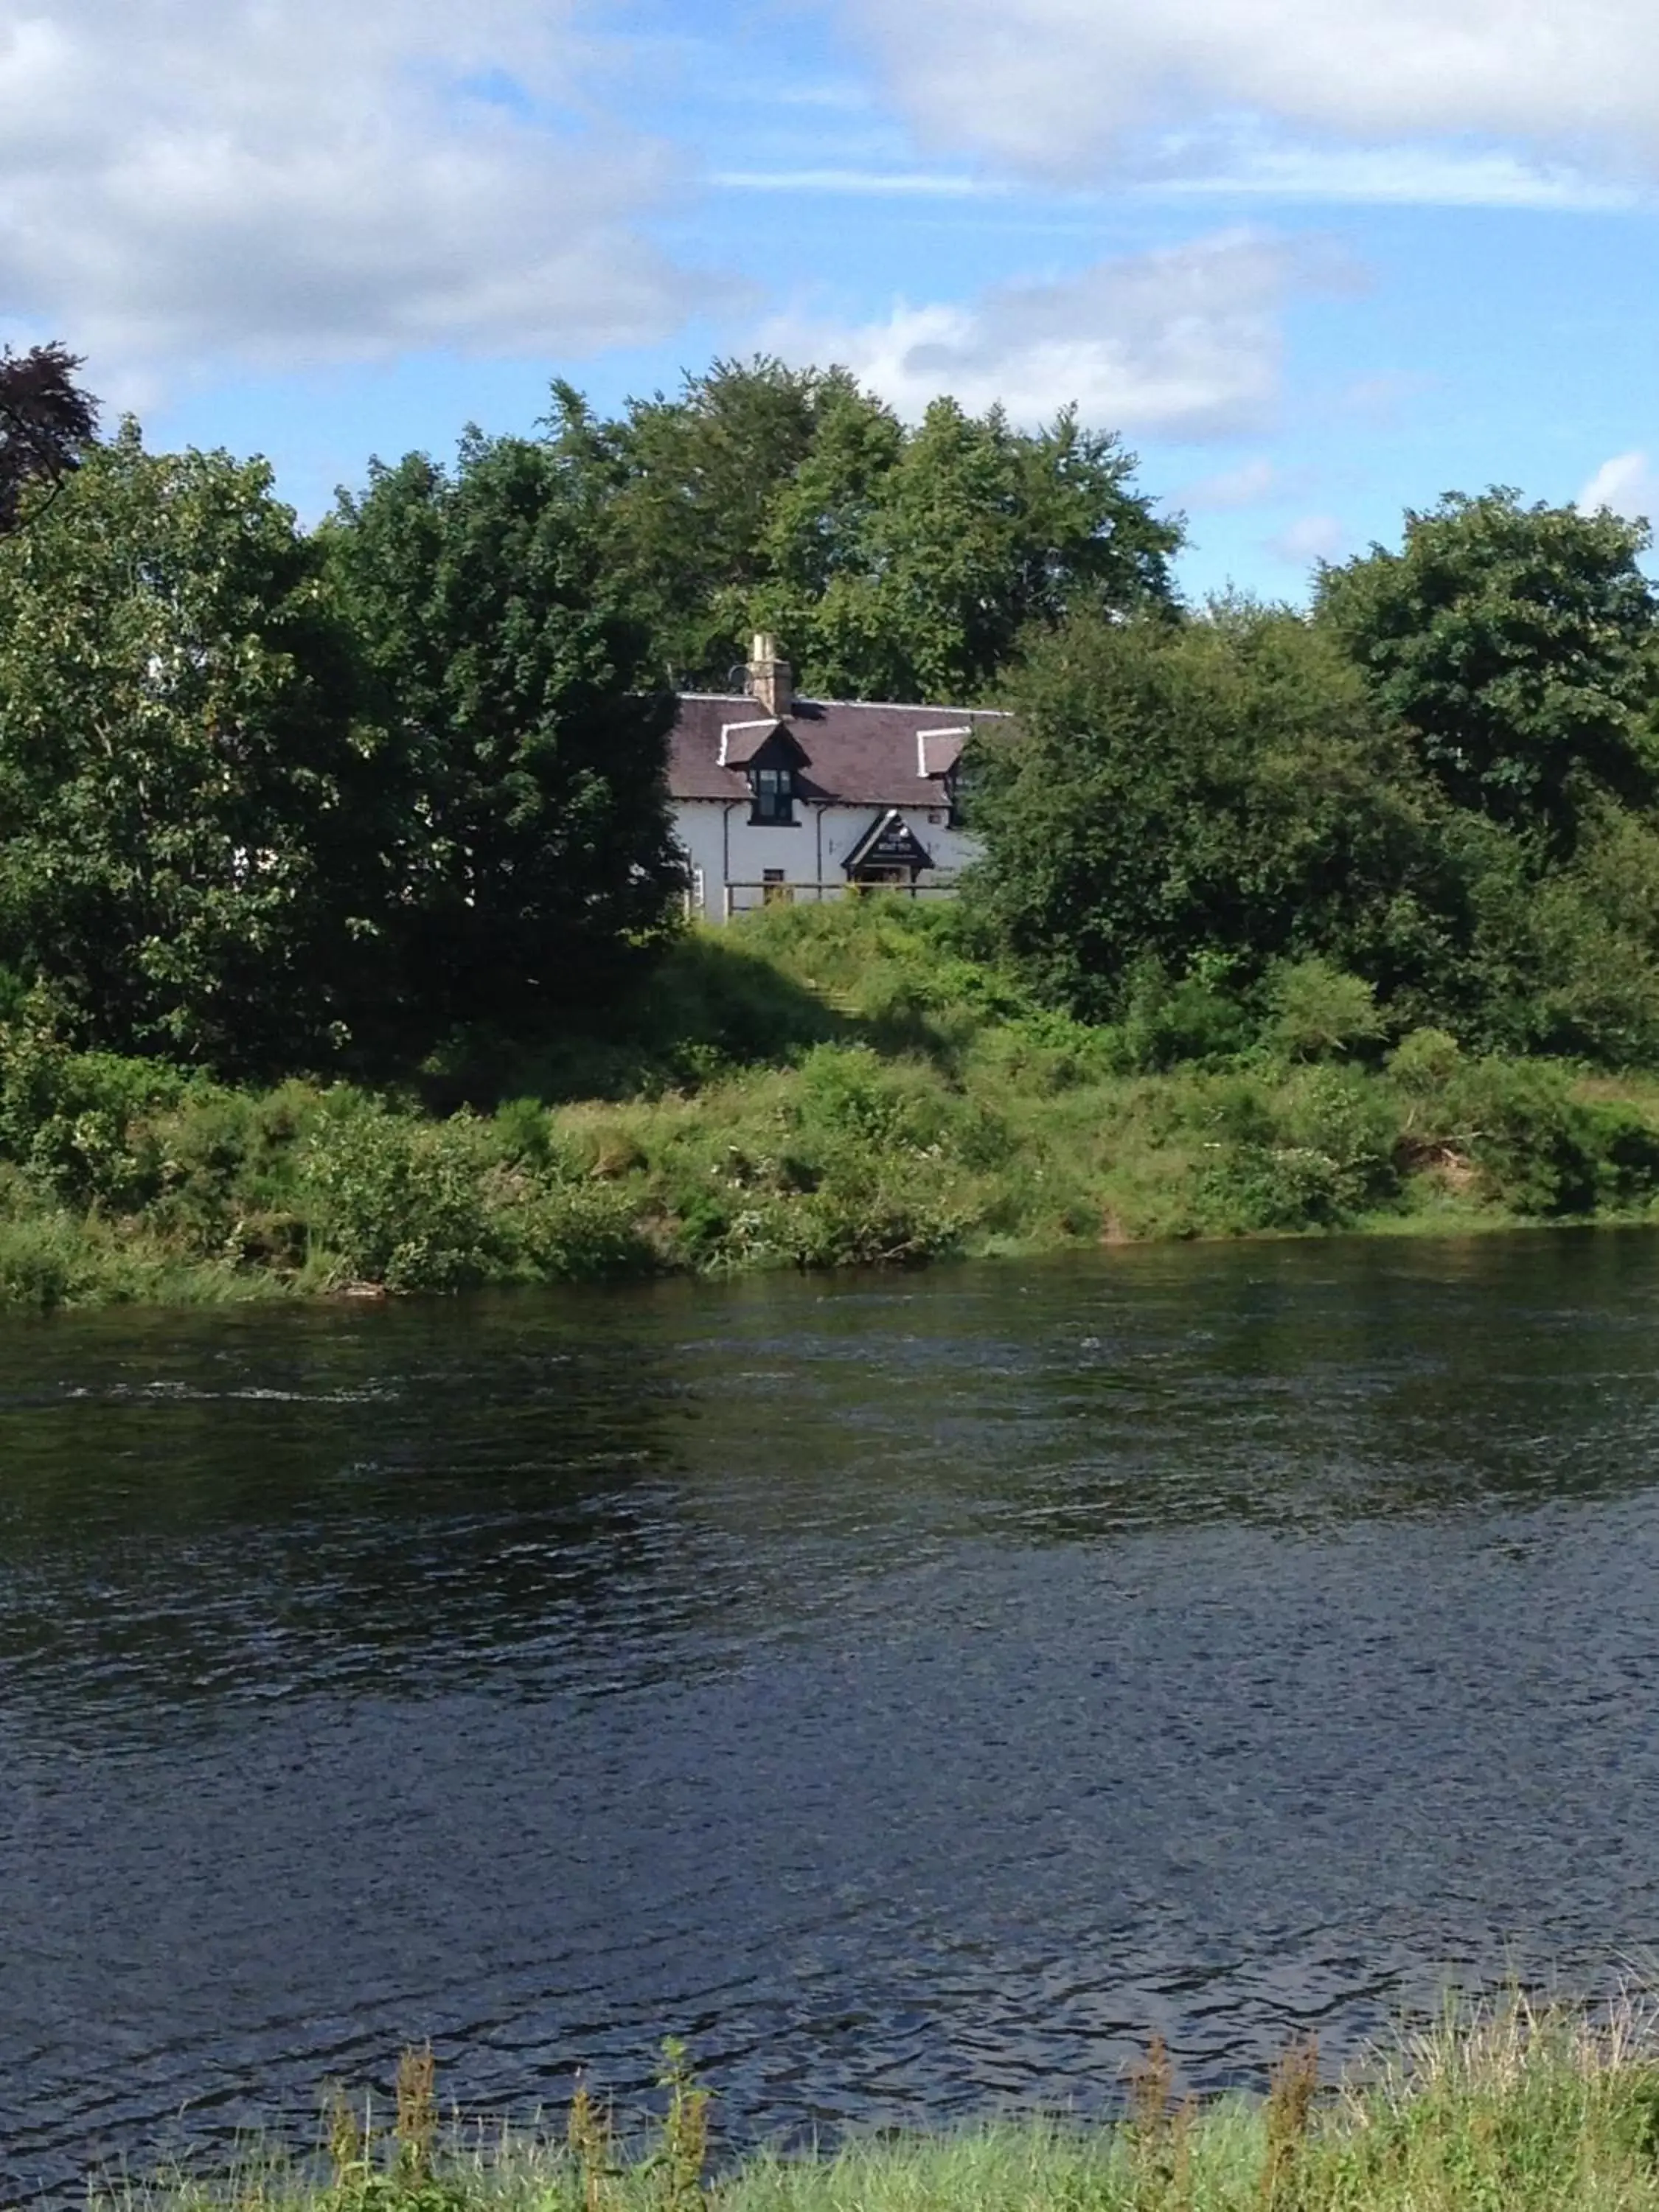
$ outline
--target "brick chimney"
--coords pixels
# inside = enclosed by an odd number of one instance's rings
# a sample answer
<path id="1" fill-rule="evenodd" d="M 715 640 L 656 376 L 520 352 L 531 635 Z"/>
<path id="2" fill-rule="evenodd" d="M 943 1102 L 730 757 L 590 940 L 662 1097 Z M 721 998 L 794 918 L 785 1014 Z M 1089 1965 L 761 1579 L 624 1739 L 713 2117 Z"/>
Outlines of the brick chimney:
<path id="1" fill-rule="evenodd" d="M 755 634 L 747 672 L 749 691 L 768 714 L 781 720 L 788 716 L 793 708 L 793 671 L 789 663 L 780 657 L 776 638 L 768 633 Z"/>

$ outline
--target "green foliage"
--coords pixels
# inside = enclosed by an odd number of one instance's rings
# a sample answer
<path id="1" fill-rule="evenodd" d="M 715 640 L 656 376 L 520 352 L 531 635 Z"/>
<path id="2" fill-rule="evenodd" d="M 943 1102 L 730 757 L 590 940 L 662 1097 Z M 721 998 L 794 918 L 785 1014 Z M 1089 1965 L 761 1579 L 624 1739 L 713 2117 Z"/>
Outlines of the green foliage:
<path id="1" fill-rule="evenodd" d="M 140 1297 L 235 1297 L 368 1286 L 402 1292 L 691 1272 L 912 1264 L 951 1255 L 1146 1237 L 1305 1233 L 1448 1213 L 1460 1222 L 1644 1213 L 1659 1202 L 1659 1103 L 1644 1085 L 1585 1080 L 1559 1063 L 1466 1053 L 1447 1031 L 1413 1030 L 1375 1071 L 1358 1053 L 1293 1060 L 1274 1028 L 1215 983 L 1153 988 L 1134 1021 L 1098 1028 L 1036 1005 L 1010 975 L 973 960 L 959 919 L 878 901 L 761 915 L 692 952 L 739 959 L 752 1000 L 784 1018 L 745 1066 L 721 1031 L 636 1035 L 634 1048 L 655 1071 L 647 1096 L 555 1105 L 520 1091 L 494 1111 L 434 1117 L 417 1106 L 343 1086 L 234 1090 L 161 1064 L 73 1052 L 34 1018 L 0 1030 L 0 1302 L 38 1307 Z M 830 1035 L 791 1042 L 799 1001 L 820 1010 Z M 696 1048 L 708 1057 L 693 1080 L 668 1078 Z M 702 1009 L 718 1025 L 726 1000 L 716 988 Z"/>
<path id="2" fill-rule="evenodd" d="M 1650 1198 L 1656 1188 L 1646 1119 L 1601 1111 L 1576 1095 L 1566 1071 L 1546 1062 L 1519 1063 L 1488 1059 L 1468 1064 L 1446 1089 L 1443 1121 L 1447 1135 L 1479 1168 L 1486 1194 L 1519 1215 L 1543 1216 L 1589 1213 L 1607 1198 L 1623 1204 Z"/>
<path id="3" fill-rule="evenodd" d="M 1584 805 L 1601 792 L 1645 805 L 1654 792 L 1654 710 L 1659 682 L 1654 597 L 1637 563 L 1649 533 L 1604 510 L 1591 517 L 1566 507 L 1523 507 L 1516 493 L 1498 488 L 1477 498 L 1449 494 L 1431 511 L 1407 514 L 1404 544 L 1322 570 L 1317 583 L 1317 616 L 1364 670 L 1382 706 L 1407 726 L 1426 769 L 1456 804 L 1539 835 L 1559 853 L 1573 848 Z"/>
<path id="4" fill-rule="evenodd" d="M 1459 1121 L 1465 1148 L 1481 1170 L 1486 1190 L 1517 1213 L 1540 1215 L 1587 1211 L 1594 1203 L 1595 1183 L 1586 1119 L 1577 1105 L 1564 1073 L 1553 1067 L 1486 1060 L 1472 1065 L 1455 1087 L 1449 1102 Z"/>
<path id="5" fill-rule="evenodd" d="M 1180 535 L 1131 484 L 1134 461 L 1112 436 L 1083 429 L 1071 413 L 1035 434 L 1015 430 L 998 410 L 977 420 L 941 398 L 912 430 L 843 369 L 795 370 L 765 359 L 721 362 L 687 381 L 680 395 L 632 401 L 621 419 L 599 422 L 568 386 L 556 386 L 550 444 L 565 480 L 604 532 L 608 560 L 678 685 L 725 689 L 739 642 L 752 628 L 771 628 L 786 641 L 805 691 L 844 697 L 965 700 L 982 696 L 1012 660 L 1026 625 L 1054 623 L 1074 606 L 1112 611 L 1171 599 L 1168 564 Z"/>
<path id="6" fill-rule="evenodd" d="M 626 613 L 624 584 L 606 565 L 599 526 L 547 444 L 468 434 L 453 473 L 416 454 L 392 469 L 376 465 L 361 498 L 344 498 L 324 536 L 331 577 L 365 655 L 396 767 L 398 901 L 390 916 L 408 1019 L 419 1030 L 482 1017 L 522 1021 L 528 1007 L 594 1008 L 616 988 L 629 947 L 662 930 L 681 876 L 669 833 L 663 774 L 671 703 L 645 684 L 645 638 Z"/>
<path id="7" fill-rule="evenodd" d="M 1433 800 L 1398 738 L 1374 714 L 1360 678 L 1328 637 L 1287 612 L 1226 603 L 1188 624 L 1077 619 L 1035 645 L 1012 690 L 1018 734 L 981 738 L 977 748 L 975 821 L 987 850 L 974 895 L 994 937 L 1046 995 L 1088 1019 L 1123 1016 L 1148 972 L 1236 993 L 1272 961 L 1322 957 L 1389 990 L 1419 975 L 1441 923 Z"/>
<path id="8" fill-rule="evenodd" d="M 1173 982 L 1153 958 L 1144 957 L 1134 962 L 1128 978 L 1119 1030 L 1126 1066 L 1149 1073 L 1166 1071 L 1180 1064 L 1223 1065 L 1246 1051 L 1253 1039 L 1254 1023 L 1238 995 L 1226 988 L 1224 971 L 1189 973 Z"/>
<path id="9" fill-rule="evenodd" d="M 550 1179 L 537 1188 L 502 1191 L 503 1213 L 499 1230 L 514 1252 L 513 1278 L 519 1280 L 576 1281 L 624 1279 L 648 1274 L 662 1265 L 662 1255 L 647 1236 L 635 1193 L 603 1182 Z"/>
<path id="10" fill-rule="evenodd" d="M 696 2078 L 683 2040 L 672 2037 L 665 2039 L 659 2086 L 667 2091 L 668 2101 L 663 2121 L 661 2146 L 657 2160 L 663 2212 L 700 2212 L 705 2202 L 704 2182 L 709 2152 L 709 2107 L 713 2093 Z"/>
<path id="11" fill-rule="evenodd" d="M 68 1216 L 51 1215 L 19 1221 L 0 1221 L 0 1305 L 50 1311 L 69 1304 L 96 1279 L 96 1267 L 89 1265 L 85 1240 Z"/>
<path id="12" fill-rule="evenodd" d="M 1606 800 L 1587 810 L 1573 861 L 1538 883 L 1514 936 L 1525 946 L 1534 980 L 1528 1043 L 1617 1067 L 1659 1065 L 1659 826 Z"/>
<path id="13" fill-rule="evenodd" d="M 1407 550 L 1323 574 L 1317 619 L 1225 601 L 1189 623 L 1073 622 L 1035 645 L 1012 689 L 1017 728 L 978 739 L 974 806 L 987 857 L 969 892 L 977 921 L 1043 997 L 1085 1018 L 1117 1024 L 1130 1066 L 1218 1063 L 1247 1052 L 1258 1012 L 1261 1045 L 1292 1060 L 1365 1054 L 1405 1029 L 1442 1028 L 1488 1054 L 1562 1054 L 1626 1069 L 1659 1063 L 1659 826 L 1648 809 L 1652 610 L 1625 525 L 1516 507 L 1498 495 L 1408 521 Z M 1486 763 L 1479 775 L 1455 774 L 1400 670 L 1453 650 L 1472 656 L 1441 705 Z M 1492 674 L 1484 706 L 1469 702 L 1486 627 L 1531 673 Z M 1547 636 L 1561 669 L 1534 665 Z M 1498 709 L 1519 718 L 1500 745 Z M 1529 591 L 1543 611 L 1511 603 Z"/>
<path id="14" fill-rule="evenodd" d="M 1425 1026 L 1410 1031 L 1388 1056 L 1388 1073 L 1395 1083 L 1413 1098 L 1428 1098 L 1444 1093 L 1462 1065 L 1462 1052 L 1457 1040 L 1446 1031 Z"/>
<path id="15" fill-rule="evenodd" d="M 1134 461 L 1111 436 L 1081 429 L 1073 412 L 1035 435 L 1015 431 L 998 410 L 976 421 L 950 399 L 935 400 L 915 432 L 905 434 L 863 395 L 839 393 L 815 449 L 780 495 L 762 544 L 767 579 L 748 596 L 746 611 L 799 652 L 808 688 L 833 696 L 957 700 L 979 699 L 1010 665 L 1029 625 L 1054 625 L 1074 607 L 1117 610 L 1170 598 L 1165 562 L 1178 538 L 1128 486 Z"/>
<path id="16" fill-rule="evenodd" d="M 189 1079 L 165 1063 L 125 1059 L 111 1054 L 73 1054 L 52 1030 L 26 1020 L 0 1031 L 0 1150 L 55 1199 L 71 1205 L 120 1208 L 143 1205 L 157 1195 L 161 1182 L 160 1151 L 143 1125 L 146 1117 L 176 1103 L 193 1088 Z"/>
<path id="17" fill-rule="evenodd" d="M 1279 965 L 1267 978 L 1266 994 L 1271 1018 L 1269 1033 L 1274 1044 L 1291 1060 L 1316 1060 L 1339 1057 L 1376 1042 L 1384 1033 L 1384 1023 L 1376 1006 L 1374 986 L 1364 979 L 1345 973 L 1317 956 Z"/>
<path id="18" fill-rule="evenodd" d="M 379 1103 L 342 1091 L 331 1099 L 310 1133 L 302 1159 L 302 1186 L 313 1204 L 318 1231 L 350 1276 L 393 1290 L 454 1291 L 490 1279 L 501 1254 L 481 1186 L 479 1126 L 465 1117 L 430 1126 L 393 1115 Z"/>
<path id="19" fill-rule="evenodd" d="M 349 1041 L 385 899 L 367 789 L 373 745 L 354 722 L 353 652 L 323 589 L 317 554 L 271 494 L 269 468 L 216 454 L 149 455 L 130 423 L 112 444 L 94 448 L 27 530 L 0 543 L 0 957 L 15 974 L 41 982 L 81 1042 L 237 1071 L 265 1071 L 326 1057 Z"/>
<path id="20" fill-rule="evenodd" d="M 1210 1108 L 1210 1157 L 1200 1173 L 1197 1204 L 1212 1225 L 1232 1233 L 1344 1227 L 1394 1200 L 1399 1189 L 1394 1161 L 1400 1135 L 1397 1115 L 1375 1086 L 1348 1070 L 1319 1067 L 1304 1069 L 1279 1090 L 1249 1079 L 1236 1080 L 1216 1095 Z"/>
<path id="21" fill-rule="evenodd" d="M 1654 2159 L 1659 2079 L 1650 2017 L 1634 2002 L 1598 2014 L 1535 2010 L 1515 1996 L 1486 2007 L 1455 2010 L 1329 2081 L 1311 2042 L 1292 2046 L 1276 2063 L 1266 2096 L 1182 2097 L 1160 2043 L 1131 2071 L 1123 2114 L 1085 2125 L 1045 2117 L 996 2118 L 934 2134 L 854 2133 L 833 2150 L 756 2151 L 709 2174 L 706 2095 L 674 2045 L 664 2073 L 668 2111 L 635 2135 L 583 2086 L 577 2090 L 566 2130 L 454 2122 L 434 2129 L 415 2160 L 402 2133 L 383 2138 L 338 2095 L 331 2109 L 328 2171 L 269 2143 L 249 2146 L 234 2165 L 178 2171 L 147 2184 L 122 2176 L 94 2191 L 91 2212 L 1659 2212 L 1659 2165 Z"/>
<path id="22" fill-rule="evenodd" d="M 759 548 L 773 501 L 812 451 L 823 417 L 854 393 L 845 372 L 791 369 L 774 360 L 748 362 L 717 361 L 702 375 L 686 377 L 681 395 L 631 401 L 622 418 L 600 422 L 573 386 L 559 381 L 553 388 L 548 441 L 562 480 L 604 533 L 607 563 L 623 585 L 629 605 L 651 635 L 660 666 L 680 687 L 723 688 L 747 620 L 746 598 L 765 573 Z"/>
<path id="23" fill-rule="evenodd" d="M 943 1129 L 944 1098 L 921 1072 L 885 1066 L 868 1047 L 825 1047 L 814 1050 L 801 1065 L 793 1115 L 799 1132 L 832 1147 L 843 1143 L 921 1152 L 939 1142 Z"/>

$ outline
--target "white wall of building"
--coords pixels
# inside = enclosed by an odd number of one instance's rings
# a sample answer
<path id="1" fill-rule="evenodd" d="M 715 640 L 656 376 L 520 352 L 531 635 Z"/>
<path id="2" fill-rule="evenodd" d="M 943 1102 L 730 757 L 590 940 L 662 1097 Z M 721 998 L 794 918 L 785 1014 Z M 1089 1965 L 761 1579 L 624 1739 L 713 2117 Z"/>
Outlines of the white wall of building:
<path id="1" fill-rule="evenodd" d="M 713 921 L 724 919 L 728 909 L 726 889 L 761 884 L 769 870 L 782 869 L 787 884 L 844 885 L 846 858 L 887 811 L 885 807 L 797 802 L 793 826 L 753 823 L 748 801 L 680 799 L 673 806 L 677 836 L 702 888 L 701 911 Z M 923 886 L 955 874 L 979 854 L 977 842 L 964 831 L 951 827 L 943 805 L 939 808 L 905 807 L 897 810 L 935 866 L 919 878 Z M 759 894 L 744 888 L 734 892 L 732 903 L 745 908 L 759 902 Z"/>

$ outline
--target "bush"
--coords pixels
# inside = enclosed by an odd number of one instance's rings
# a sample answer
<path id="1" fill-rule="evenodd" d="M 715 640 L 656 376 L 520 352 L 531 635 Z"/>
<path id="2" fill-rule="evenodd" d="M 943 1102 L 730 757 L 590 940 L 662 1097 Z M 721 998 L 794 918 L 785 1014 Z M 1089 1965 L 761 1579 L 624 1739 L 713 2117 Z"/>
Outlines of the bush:
<path id="1" fill-rule="evenodd" d="M 522 1268 L 538 1279 L 578 1281 L 647 1273 L 660 1263 L 638 1224 L 635 1204 L 625 1191 L 605 1182 L 561 1182 L 544 1186 L 524 1197 L 511 1218 L 511 1233 Z"/>
<path id="2" fill-rule="evenodd" d="M 69 1302 L 86 1269 L 85 1242 L 74 1225 L 59 1217 L 0 1224 L 0 1305 L 18 1305 L 49 1311 Z"/>
<path id="3" fill-rule="evenodd" d="M 943 1193 L 897 1188 L 878 1178 L 861 1188 L 827 1185 L 800 1200 L 789 1215 L 787 1234 L 792 1258 L 802 1267 L 916 1264 L 957 1250 L 969 1224 L 966 1213 L 951 1205 Z"/>
<path id="4" fill-rule="evenodd" d="M 551 1117 L 544 1105 L 533 1097 L 519 1097 L 502 1103 L 494 1116 L 494 1133 L 504 1158 L 510 1162 L 543 1170 L 551 1164 L 556 1152 Z"/>
<path id="5" fill-rule="evenodd" d="M 1443 1092 L 1462 1066 L 1462 1051 L 1455 1038 L 1443 1030 L 1425 1026 L 1410 1031 L 1389 1056 L 1388 1071 L 1395 1084 L 1411 1098 L 1427 1098 Z"/>
<path id="6" fill-rule="evenodd" d="M 1568 1074 L 1553 1064 L 1484 1059 L 1467 1067 L 1446 1095 L 1450 1137 L 1479 1167 L 1486 1195 L 1520 1214 L 1543 1217 L 1587 1212 L 1595 1206 L 1599 1183 L 1595 1124 L 1589 1112 L 1572 1097 Z"/>
<path id="7" fill-rule="evenodd" d="M 1181 1063 L 1220 1064 L 1246 1051 L 1252 1041 L 1253 1024 L 1237 994 L 1196 974 L 1173 983 L 1154 967 L 1142 966 L 1132 981 L 1121 1030 L 1125 1054 L 1131 1066 L 1147 1073 L 1164 1072 Z"/>
<path id="8" fill-rule="evenodd" d="M 1373 984 L 1339 969 L 1322 958 L 1315 957 L 1278 965 L 1267 980 L 1266 996 L 1270 1013 L 1268 1036 L 1279 1050 L 1292 1060 L 1317 1060 L 1340 1057 L 1376 1041 L 1384 1034 L 1384 1022 L 1376 1006 Z"/>
<path id="9" fill-rule="evenodd" d="M 444 1123 L 423 1124 L 394 1116 L 380 1103 L 343 1091 L 333 1095 L 305 1147 L 302 1172 L 318 1231 L 343 1270 L 356 1279 L 398 1290 L 453 1291 L 486 1281 L 502 1273 L 502 1241 L 484 1200 L 481 1178 L 488 1160 L 479 1138 L 482 1125 L 463 1115 Z"/>
<path id="10" fill-rule="evenodd" d="M 1395 1114 L 1387 1097 L 1358 1074 L 1334 1068 L 1314 1068 L 1299 1075 L 1287 1086 L 1280 1104 L 1279 1122 L 1285 1140 L 1293 1146 L 1307 1148 L 1329 1163 L 1336 1206 L 1344 1218 L 1356 1215 L 1395 1195 L 1398 1187 L 1394 1162 L 1399 1132 Z"/>
<path id="11" fill-rule="evenodd" d="M 803 1060 L 794 1105 L 794 1121 L 802 1133 L 834 1148 L 848 1145 L 918 1152 L 938 1143 L 945 1133 L 948 1112 L 936 1086 L 921 1070 L 887 1065 L 868 1047 L 820 1046 Z"/>
<path id="12" fill-rule="evenodd" d="M 1634 1107 L 1620 1101 L 1593 1101 L 1581 1106 L 1588 1141 L 1596 1162 L 1597 1202 L 1620 1210 L 1648 1206 L 1659 1193 L 1659 1131 Z"/>
<path id="13" fill-rule="evenodd" d="M 1274 1095 L 1250 1079 L 1234 1080 L 1211 1094 L 1206 1102 L 1211 1155 L 1197 1177 L 1197 1204 L 1206 1225 L 1230 1234 L 1343 1226 L 1397 1194 L 1393 1158 L 1398 1129 L 1389 1104 L 1363 1076 L 1332 1068 L 1310 1068 Z"/>
<path id="14" fill-rule="evenodd" d="M 0 1152 L 20 1165 L 46 1190 L 65 1203 L 125 1211 L 142 1207 L 156 1195 L 161 1182 L 161 1154 L 149 1119 L 190 1096 L 207 1097 L 212 1086 L 158 1063 L 112 1054 L 72 1053 L 50 1030 L 31 1020 L 0 1031 Z"/>
<path id="15" fill-rule="evenodd" d="M 147 1212 L 155 1225 L 201 1257 L 228 1256 L 245 1262 L 291 1269 L 302 1264 L 308 1240 L 305 1224 L 298 1218 L 295 1152 L 300 1133 L 317 1111 L 318 1094 L 296 1083 L 270 1093 L 252 1094 L 205 1091 L 155 1118 L 148 1135 L 158 1156 L 159 1193 Z"/>
<path id="16" fill-rule="evenodd" d="M 1227 1148 L 1200 1173 L 1196 1195 L 1201 1219 L 1211 1231 L 1231 1235 L 1340 1226 L 1346 1218 L 1339 1199 L 1336 1172 L 1327 1158 L 1306 1147 L 1238 1146 Z"/>

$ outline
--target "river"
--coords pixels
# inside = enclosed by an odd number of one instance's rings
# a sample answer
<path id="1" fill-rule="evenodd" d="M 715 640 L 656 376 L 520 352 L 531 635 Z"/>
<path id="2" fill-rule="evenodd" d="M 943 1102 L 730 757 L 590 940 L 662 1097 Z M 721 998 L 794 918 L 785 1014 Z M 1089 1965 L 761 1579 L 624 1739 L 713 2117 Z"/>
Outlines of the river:
<path id="1" fill-rule="evenodd" d="M 627 2101 L 648 2084 L 663 2033 L 690 2039 L 729 2144 L 1037 2103 L 1099 2108 L 1152 2027 L 1198 2087 L 1252 2080 L 1291 2034 L 1313 2030 L 1333 2063 L 1444 1984 L 1553 1973 L 1574 1987 L 1643 1963 L 1659 1933 L 1659 1234 L 1577 1234 L 1170 1248 L 881 1279 L 793 1279 L 400 1305 L 9 1320 L 0 1351 L 0 2203 L 252 2123 L 311 2131 L 323 2081 L 384 2082 L 403 2040 L 433 2037 L 448 2093 L 475 2106 L 524 2108 L 567 2094 L 576 2065 Z"/>

